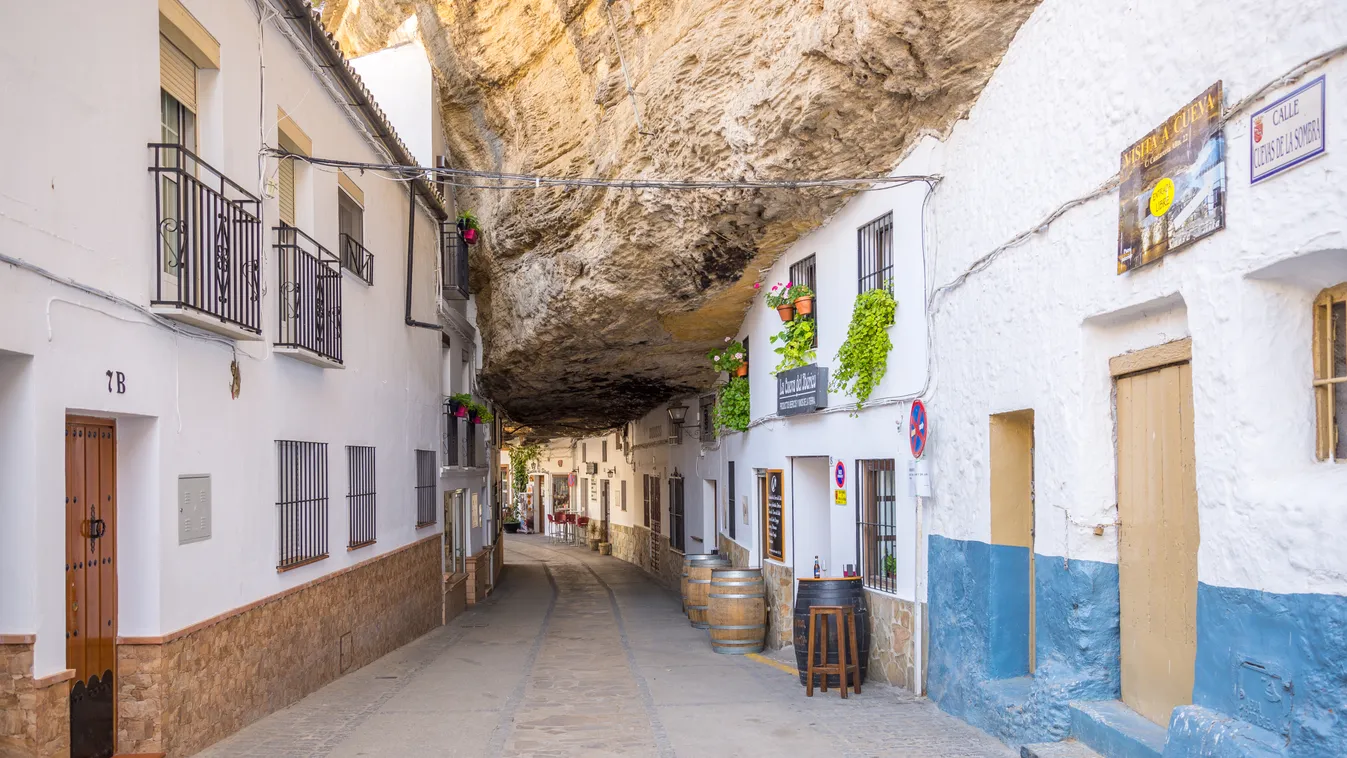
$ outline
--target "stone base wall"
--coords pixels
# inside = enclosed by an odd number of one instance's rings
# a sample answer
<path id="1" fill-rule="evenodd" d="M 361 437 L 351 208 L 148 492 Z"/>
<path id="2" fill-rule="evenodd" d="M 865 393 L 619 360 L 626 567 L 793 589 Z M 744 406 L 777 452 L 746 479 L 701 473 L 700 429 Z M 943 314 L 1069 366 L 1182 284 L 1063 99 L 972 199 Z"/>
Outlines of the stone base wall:
<path id="1" fill-rule="evenodd" d="M 480 551 L 466 560 L 466 568 L 467 574 L 466 591 L 467 604 L 473 605 L 484 600 L 489 593 L 490 567 L 492 563 L 491 548 L 484 548 Z"/>
<path id="2" fill-rule="evenodd" d="M 657 571 L 651 572 L 657 582 L 665 587 L 681 593 L 681 586 L 682 572 L 685 561 L 685 554 L 671 547 L 665 539 L 660 541 L 660 559 Z"/>
<path id="3" fill-rule="evenodd" d="M 868 678 L 880 680 L 915 691 L 912 675 L 913 603 L 887 594 L 866 590 L 866 596 L 871 634 L 868 668 Z"/>
<path id="4" fill-rule="evenodd" d="M 438 626 L 444 613 L 439 534 L 335 573 L 161 639 L 119 640 L 117 749 L 122 753 L 166 753 L 169 758 L 190 755 L 257 720 L 296 701 L 348 671 L 364 665 Z"/>
<path id="5" fill-rule="evenodd" d="M 447 624 L 464 611 L 467 606 L 467 577 L 463 574 L 445 575 L 442 624 Z"/>
<path id="6" fill-rule="evenodd" d="M 0 758 L 64 758 L 69 756 L 69 704 L 70 672 L 38 680 L 33 678 L 33 640 L 25 635 L 21 641 L 0 639 Z"/>
<path id="7" fill-rule="evenodd" d="M 681 577 L 684 560 L 684 554 L 672 548 L 666 539 L 661 539 L 658 546 L 660 551 L 658 565 L 653 567 L 650 558 L 650 530 L 642 526 L 632 527 L 610 523 L 610 538 L 612 546 L 612 556 L 637 566 L 652 576 L 657 583 L 675 591 L 681 591 Z"/>
<path id="8" fill-rule="evenodd" d="M 718 549 L 720 554 L 728 557 L 731 561 L 731 565 L 737 568 L 748 567 L 749 561 L 749 551 L 733 540 L 722 534 L 718 536 Z"/>
<path id="9" fill-rule="evenodd" d="M 765 644 L 768 648 L 778 649 L 793 645 L 793 599 L 794 583 L 793 570 L 789 567 L 771 562 L 764 562 L 763 572 L 767 595 L 768 625 Z"/>
<path id="10" fill-rule="evenodd" d="M 612 556 L 633 564 L 640 565 L 637 559 L 637 544 L 636 531 L 633 527 L 610 523 L 610 539 L 612 546 Z"/>

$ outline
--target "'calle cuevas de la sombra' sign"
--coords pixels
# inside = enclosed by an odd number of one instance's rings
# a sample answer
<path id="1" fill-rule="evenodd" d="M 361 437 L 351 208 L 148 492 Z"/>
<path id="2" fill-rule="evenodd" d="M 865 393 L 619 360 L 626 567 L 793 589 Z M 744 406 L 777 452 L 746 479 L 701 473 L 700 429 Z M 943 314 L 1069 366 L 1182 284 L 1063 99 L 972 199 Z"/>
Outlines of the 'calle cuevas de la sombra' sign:
<path id="1" fill-rule="evenodd" d="M 827 368 L 810 364 L 799 368 L 784 370 L 777 374 L 777 415 L 785 416 L 810 412 L 827 406 Z"/>
<path id="2" fill-rule="evenodd" d="M 1325 131 L 1324 120 L 1326 96 L 1326 79 L 1322 76 L 1251 115 L 1250 121 L 1250 161 L 1251 183 L 1257 183 L 1325 152 Z"/>

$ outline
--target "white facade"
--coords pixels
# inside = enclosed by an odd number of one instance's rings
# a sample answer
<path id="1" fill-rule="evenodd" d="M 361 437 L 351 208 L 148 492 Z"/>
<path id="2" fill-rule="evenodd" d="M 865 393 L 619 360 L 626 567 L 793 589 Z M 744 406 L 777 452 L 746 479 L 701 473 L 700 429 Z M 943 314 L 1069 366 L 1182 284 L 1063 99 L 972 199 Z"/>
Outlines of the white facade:
<path id="1" fill-rule="evenodd" d="M 357 114 L 345 106 L 277 8 L 263 1 L 261 23 L 253 3 L 186 0 L 186 8 L 219 43 L 219 67 L 198 71 L 197 150 L 202 160 L 262 200 L 261 335 L 238 342 L 187 327 L 174 331 L 150 319 L 156 271 L 155 187 L 147 144 L 161 141 L 159 3 L 143 0 L 132 4 L 29 4 L 7 11 L 0 71 L 11 110 L 29 115 L 0 125 L 6 147 L 0 179 L 0 253 L 26 266 L 0 265 L 0 478 L 0 634 L 36 635 L 34 675 L 40 677 L 65 670 L 64 418 L 69 413 L 117 419 L 117 634 L 140 637 L 165 635 L 437 533 L 439 525 L 417 528 L 416 449 L 443 455 L 441 334 L 404 324 L 404 284 L 408 262 L 408 193 L 405 184 L 370 173 L 350 175 L 364 195 L 364 244 L 373 254 L 373 286 L 346 272 L 341 283 L 342 367 L 325 369 L 276 353 L 280 287 L 272 228 L 278 224 L 277 160 L 258 158 L 262 146 L 277 146 L 278 107 L 310 138 L 314 155 L 382 163 L 391 160 L 366 134 Z M 288 572 L 277 571 L 277 439 L 328 443 L 328 557 Z M 373 445 L 377 452 L 377 543 L 347 552 L 347 445 Z M 295 225 L 332 251 L 338 249 L 337 173 L 301 164 L 296 168 Z M 415 217 L 412 317 L 427 319 L 437 313 L 439 226 L 427 203 L 418 200 Z M 212 533 L 203 541 L 179 545 L 176 505 L 178 476 L 210 474 Z M 59 55 L 41 30 L 58 30 L 67 43 Z M 231 397 L 231 361 L 238 361 L 238 398 Z"/>

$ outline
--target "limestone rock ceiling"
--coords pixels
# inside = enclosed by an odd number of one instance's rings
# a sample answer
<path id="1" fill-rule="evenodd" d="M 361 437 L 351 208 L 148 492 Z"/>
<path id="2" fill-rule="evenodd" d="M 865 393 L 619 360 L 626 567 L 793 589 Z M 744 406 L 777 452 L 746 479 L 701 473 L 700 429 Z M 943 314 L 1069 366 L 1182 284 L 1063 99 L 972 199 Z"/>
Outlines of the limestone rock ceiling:
<path id="1" fill-rule="evenodd" d="M 1037 0 L 613 0 L 343 0 L 327 0 L 323 17 L 348 54 L 363 54 L 401 40 L 413 15 L 443 98 L 442 116 L 454 165 L 473 169 L 578 177 L 763 179 L 884 175 L 923 132 L 944 133 L 968 110 Z M 846 200 L 837 190 L 642 191 L 556 188 L 507 191 L 459 189 L 456 204 L 476 211 L 486 232 L 470 264 L 486 352 L 481 385 L 512 419 L 537 430 L 561 433 L 620 425 L 673 395 L 711 387 L 716 378 L 703 354 L 737 328 L 754 295 L 752 282 L 803 233 L 817 226 Z M 643 130 L 639 133 L 619 61 L 619 46 L 633 82 Z M 755 335 L 751 348 L 758 361 L 770 358 L 766 335 Z"/>

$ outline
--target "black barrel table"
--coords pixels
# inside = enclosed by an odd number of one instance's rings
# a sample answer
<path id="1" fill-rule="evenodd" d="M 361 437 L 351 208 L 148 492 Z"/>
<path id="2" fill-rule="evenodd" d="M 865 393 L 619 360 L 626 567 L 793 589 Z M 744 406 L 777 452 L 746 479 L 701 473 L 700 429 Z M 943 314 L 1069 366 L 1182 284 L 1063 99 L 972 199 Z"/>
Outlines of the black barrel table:
<path id="1" fill-rule="evenodd" d="M 841 578 L 800 578 L 794 607 L 793 626 L 793 639 L 800 681 L 803 685 L 806 681 L 809 622 L 809 608 L 815 606 L 849 606 L 854 609 L 860 677 L 862 683 L 866 680 L 870 639 L 867 604 L 862 579 L 858 577 Z M 837 634 L 830 623 L 826 663 L 838 663 Z M 829 675 L 828 687 L 841 687 L 841 678 L 836 675 Z"/>

